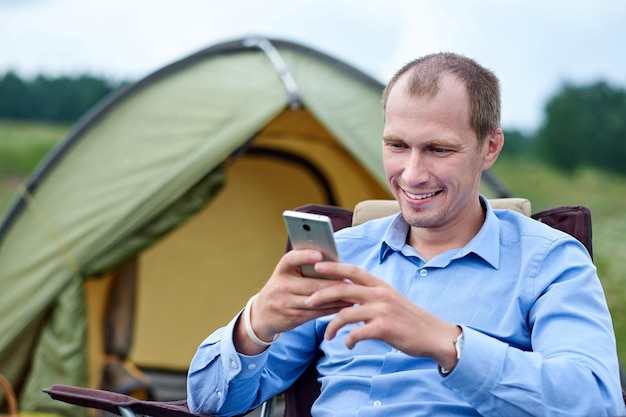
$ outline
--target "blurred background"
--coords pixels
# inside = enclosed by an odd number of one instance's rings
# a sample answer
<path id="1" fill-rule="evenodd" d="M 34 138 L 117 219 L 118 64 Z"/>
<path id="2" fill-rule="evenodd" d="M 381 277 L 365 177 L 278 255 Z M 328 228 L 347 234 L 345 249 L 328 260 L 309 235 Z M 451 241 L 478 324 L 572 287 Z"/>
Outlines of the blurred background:
<path id="1" fill-rule="evenodd" d="M 73 0 L 0 0 L 0 214 L 6 210 L 16 189 L 53 145 L 64 138 L 73 124 L 98 101 L 119 88 L 139 80 L 163 66 L 217 43 L 253 34 L 296 42 L 330 55 L 385 83 L 400 66 L 412 59 L 431 52 L 452 51 L 467 55 L 495 72 L 501 80 L 503 103 L 502 123 L 506 140 L 505 149 L 493 171 L 513 195 L 531 199 L 534 212 L 558 205 L 586 205 L 592 209 L 594 230 L 594 255 L 614 319 L 620 360 L 626 363 L 626 142 L 626 2 L 607 0 L 582 1 L 546 0 L 468 2 L 463 0 L 436 1 L 372 0 L 231 1 L 181 0 L 174 1 L 118 0 L 99 2 Z"/>

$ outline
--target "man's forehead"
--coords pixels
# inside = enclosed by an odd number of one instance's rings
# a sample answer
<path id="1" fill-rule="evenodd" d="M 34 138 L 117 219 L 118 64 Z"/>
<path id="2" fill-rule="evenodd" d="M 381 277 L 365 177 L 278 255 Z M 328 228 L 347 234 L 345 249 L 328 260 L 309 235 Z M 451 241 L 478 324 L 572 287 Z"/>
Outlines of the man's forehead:
<path id="1" fill-rule="evenodd" d="M 428 87 L 424 90 L 414 88 L 413 82 L 409 74 L 403 74 L 392 87 L 387 98 L 387 102 L 385 106 L 385 117 L 389 112 L 389 110 L 398 111 L 398 106 L 402 107 L 401 111 L 408 111 L 412 104 L 419 105 L 418 102 L 422 103 L 427 102 L 431 99 L 435 101 L 446 101 L 455 106 L 459 104 L 468 112 L 469 97 L 466 86 L 462 81 L 452 74 L 446 74 L 439 79 L 437 85 Z"/>
<path id="2" fill-rule="evenodd" d="M 400 93 L 412 96 L 433 97 L 438 94 L 441 90 L 448 87 L 460 88 L 466 89 L 465 83 L 455 75 L 449 72 L 443 73 L 436 77 L 427 77 L 420 80 L 419 73 L 413 70 L 410 70 L 400 76 L 396 82 L 392 87 L 390 92 Z"/>

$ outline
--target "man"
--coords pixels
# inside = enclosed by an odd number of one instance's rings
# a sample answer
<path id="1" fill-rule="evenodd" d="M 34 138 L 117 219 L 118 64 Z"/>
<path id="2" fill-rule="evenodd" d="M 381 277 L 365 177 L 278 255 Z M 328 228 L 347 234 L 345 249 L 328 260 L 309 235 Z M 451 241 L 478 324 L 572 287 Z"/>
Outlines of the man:
<path id="1" fill-rule="evenodd" d="M 192 412 L 229 415 L 242 413 L 287 388 L 321 351 L 317 366 L 323 388 L 312 410 L 313 416 L 436 416 L 600 416 L 625 414 L 621 394 L 614 336 L 610 317 L 596 271 L 585 248 L 573 238 L 526 217 L 506 210 L 494 211 L 479 193 L 480 174 L 495 163 L 505 139 L 499 126 L 500 100 L 498 80 L 492 73 L 471 60 L 454 54 L 444 53 L 427 56 L 405 65 L 393 78 L 383 93 L 385 124 L 383 135 L 383 161 L 389 186 L 401 208 L 402 213 L 336 232 L 336 240 L 343 263 L 322 262 L 321 254 L 312 250 L 291 251 L 283 256 L 266 285 L 230 323 L 204 340 L 191 364 L 188 380 L 188 401 Z M 299 265 L 315 264 L 316 271 L 339 279 L 330 280 L 301 277 Z"/>

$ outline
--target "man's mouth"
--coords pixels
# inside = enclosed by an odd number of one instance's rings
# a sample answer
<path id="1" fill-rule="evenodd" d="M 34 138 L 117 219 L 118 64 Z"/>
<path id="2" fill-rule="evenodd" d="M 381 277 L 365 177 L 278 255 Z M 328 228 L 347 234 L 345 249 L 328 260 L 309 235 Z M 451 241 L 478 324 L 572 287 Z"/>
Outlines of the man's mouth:
<path id="1" fill-rule="evenodd" d="M 437 191 L 428 193 L 420 194 L 414 194 L 404 190 L 405 195 L 411 199 L 414 200 L 421 200 L 429 198 L 434 196 L 440 193 L 442 191 Z"/>

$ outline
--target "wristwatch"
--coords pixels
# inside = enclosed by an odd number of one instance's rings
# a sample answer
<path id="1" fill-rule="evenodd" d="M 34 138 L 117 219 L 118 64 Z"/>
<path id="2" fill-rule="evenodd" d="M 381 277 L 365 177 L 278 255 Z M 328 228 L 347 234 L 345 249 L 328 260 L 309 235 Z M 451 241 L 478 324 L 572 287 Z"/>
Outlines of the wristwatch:
<path id="1" fill-rule="evenodd" d="M 464 335 L 462 331 L 461 334 L 454 339 L 453 343 L 456 351 L 457 362 L 458 364 L 458 360 L 460 360 L 463 347 L 464 337 Z M 438 366 L 440 374 L 444 376 L 448 375 L 452 370 L 454 368 L 450 369 L 446 369 L 441 366 Z"/>

